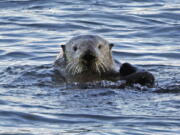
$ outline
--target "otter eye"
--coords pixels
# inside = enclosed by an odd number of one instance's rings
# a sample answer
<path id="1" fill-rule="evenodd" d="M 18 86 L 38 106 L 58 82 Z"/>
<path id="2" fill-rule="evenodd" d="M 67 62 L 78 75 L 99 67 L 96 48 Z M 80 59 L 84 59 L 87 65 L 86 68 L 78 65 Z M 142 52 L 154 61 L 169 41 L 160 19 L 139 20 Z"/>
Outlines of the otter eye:
<path id="1" fill-rule="evenodd" d="M 102 47 L 102 45 L 99 45 L 98 48 L 101 49 Z"/>
<path id="2" fill-rule="evenodd" d="M 74 51 L 77 51 L 77 47 L 75 45 L 73 48 Z"/>

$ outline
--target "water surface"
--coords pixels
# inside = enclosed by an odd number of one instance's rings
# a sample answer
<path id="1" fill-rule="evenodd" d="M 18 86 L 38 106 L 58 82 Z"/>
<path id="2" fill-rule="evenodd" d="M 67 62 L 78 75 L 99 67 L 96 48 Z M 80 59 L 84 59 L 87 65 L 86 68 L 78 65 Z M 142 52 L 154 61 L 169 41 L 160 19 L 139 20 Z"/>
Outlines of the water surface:
<path id="1" fill-rule="evenodd" d="M 121 134 L 126 135 L 150 135 L 154 134 L 173 135 L 180 134 L 180 77 L 180 2 L 177 0 L 145 0 L 112 0 L 108 1 L 98 0 L 81 0 L 77 1 L 69 0 L 64 1 L 58 0 L 1 0 L 0 3 L 0 134 L 37 135 L 47 134 L 52 135 L 117 135 Z M 147 70 L 153 73 L 157 80 L 155 88 L 148 89 L 140 86 L 122 89 L 107 87 L 105 88 L 99 87 L 87 89 L 67 88 L 65 84 L 56 84 L 53 79 L 53 71 L 52 64 L 56 56 L 60 50 L 60 45 L 63 44 L 72 37 L 81 34 L 96 34 L 102 36 L 116 45 L 113 49 L 113 54 L 116 59 L 122 62 L 129 62 Z"/>

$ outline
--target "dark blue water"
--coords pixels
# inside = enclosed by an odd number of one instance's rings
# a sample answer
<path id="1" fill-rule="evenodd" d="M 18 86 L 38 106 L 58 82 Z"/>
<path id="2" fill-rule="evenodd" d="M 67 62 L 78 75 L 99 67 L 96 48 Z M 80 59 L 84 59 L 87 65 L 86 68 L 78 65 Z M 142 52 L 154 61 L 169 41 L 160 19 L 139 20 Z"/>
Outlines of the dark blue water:
<path id="1" fill-rule="evenodd" d="M 0 3 L 0 134 L 37 135 L 117 135 L 179 135 L 180 133 L 180 31 L 180 0 L 112 0 L 108 1 L 102 0 L 63 0 L 1 0 Z M 98 87 L 89 89 L 67 88 L 65 84 L 56 84 L 53 79 L 53 71 L 52 64 L 62 45 L 72 37 L 81 34 L 95 34 L 103 37 L 115 44 L 113 51 L 114 57 L 122 62 L 130 62 L 150 71 L 156 76 L 156 87 L 149 89 L 138 86 L 129 88 L 121 89 L 109 87 L 104 88 Z"/>

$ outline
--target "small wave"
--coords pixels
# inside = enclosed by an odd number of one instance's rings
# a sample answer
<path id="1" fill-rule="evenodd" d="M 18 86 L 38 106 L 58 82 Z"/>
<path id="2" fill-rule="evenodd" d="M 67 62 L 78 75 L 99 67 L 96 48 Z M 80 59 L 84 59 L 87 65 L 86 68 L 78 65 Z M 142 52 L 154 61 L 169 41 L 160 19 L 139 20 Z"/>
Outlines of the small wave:
<path id="1" fill-rule="evenodd" d="M 27 113 L 23 112 L 11 111 L 0 111 L 1 118 L 2 116 L 5 117 L 10 117 L 12 121 L 14 119 L 16 121 L 18 121 L 22 123 L 27 123 L 28 120 L 30 125 L 31 122 L 43 122 L 44 124 L 47 123 L 52 123 L 67 124 L 71 124 L 86 123 L 94 123 L 94 121 L 86 120 L 87 121 L 83 120 L 77 120 L 65 119 L 65 120 L 57 118 L 52 118 L 52 116 L 49 117 L 48 115 L 44 116 L 39 114 Z"/>
<path id="2" fill-rule="evenodd" d="M 1 0 L 0 3 L 0 8 L 4 9 L 2 8 L 9 8 L 7 9 L 11 8 L 9 9 L 14 8 L 12 9 L 16 8 L 14 9 L 24 8 L 22 9 L 27 8 L 33 4 L 36 4 L 41 3 L 41 0 Z M 44 3 L 45 1 L 45 0 L 42 2 Z"/>
<path id="3" fill-rule="evenodd" d="M 124 56 L 122 57 L 126 56 L 131 57 L 137 56 L 135 57 L 143 57 L 141 56 L 145 57 L 152 56 L 152 58 L 155 57 L 161 57 L 170 58 L 179 59 L 180 57 L 180 53 L 176 52 L 178 53 L 172 53 L 174 52 L 168 53 L 169 52 L 165 53 L 156 53 L 158 52 L 154 53 L 143 53 L 133 52 L 135 53 L 131 52 L 132 53 L 128 52 L 121 52 L 117 51 L 119 52 L 115 51 L 117 52 L 113 52 L 117 55 L 118 52 L 119 56 Z"/>
<path id="4" fill-rule="evenodd" d="M 18 58 L 22 59 L 32 57 L 33 55 L 29 53 L 23 52 L 10 52 L 3 55 L 0 55 L 0 59 L 12 58 L 17 59 L 17 58 L 20 59 Z"/>
<path id="5" fill-rule="evenodd" d="M 19 42 L 23 40 L 18 39 L 0 39 L 0 43 L 6 43 Z"/>
<path id="6" fill-rule="evenodd" d="M 159 88 L 158 88 L 153 92 L 160 93 L 180 93 L 180 85 L 177 84 L 178 85 L 172 84 L 174 85 L 171 84 L 170 86 L 166 86 Z M 178 83 L 180 84 L 180 82 Z"/>
<path id="7" fill-rule="evenodd" d="M 29 27 L 33 28 L 32 27 L 36 28 L 40 28 L 54 31 L 59 31 L 57 30 L 63 31 L 61 30 L 66 31 L 72 29 L 78 29 L 76 28 L 81 29 L 89 29 L 89 28 L 88 26 L 84 26 L 77 24 L 67 23 L 63 24 L 57 23 L 58 24 L 52 23 L 40 23 L 26 24 L 22 24 L 24 23 L 19 24 L 17 23 L 16 25 Z"/>
<path id="8" fill-rule="evenodd" d="M 51 78 L 53 73 L 52 69 L 52 65 L 48 65 L 34 66 L 25 65 L 23 66 L 14 66 L 6 68 L 3 72 L 1 76 L 3 76 L 4 79 L 1 80 L 1 83 L 3 87 L 10 88 L 21 87 L 36 86 L 43 87 L 41 86 L 46 86 L 53 87 L 53 83 Z M 7 83 L 7 79 L 8 81 L 10 83 Z"/>

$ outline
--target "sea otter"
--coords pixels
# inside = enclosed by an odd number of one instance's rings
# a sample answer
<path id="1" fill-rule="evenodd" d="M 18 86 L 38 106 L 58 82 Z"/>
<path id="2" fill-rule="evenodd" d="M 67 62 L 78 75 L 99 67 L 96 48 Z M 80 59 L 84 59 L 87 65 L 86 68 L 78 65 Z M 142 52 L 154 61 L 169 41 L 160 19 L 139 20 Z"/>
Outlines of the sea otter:
<path id="1" fill-rule="evenodd" d="M 139 83 L 143 85 L 150 84 L 154 84 L 154 78 L 152 74 L 146 71 L 140 71 L 135 67 L 128 63 L 121 64 L 121 63 L 114 59 L 113 60 L 112 54 L 112 50 L 113 44 L 108 42 L 108 41 L 101 37 L 96 35 L 80 35 L 82 36 L 77 36 L 71 39 L 64 45 L 62 45 L 62 49 L 63 53 L 60 53 L 57 58 L 54 65 L 56 73 L 58 72 L 59 76 L 60 77 L 64 79 L 64 81 L 69 83 L 72 82 L 81 82 L 79 83 L 88 82 L 92 82 L 104 80 L 112 81 L 125 80 L 127 81 L 127 84 Z"/>

